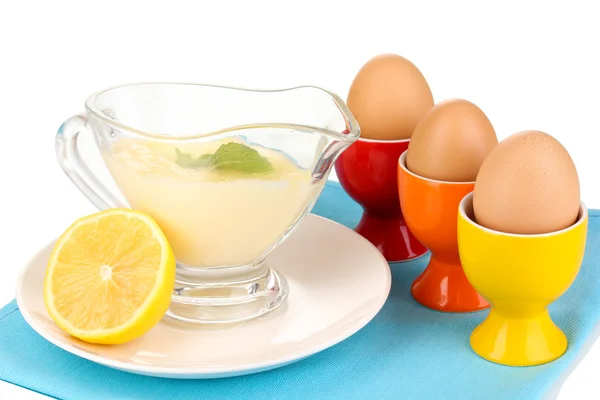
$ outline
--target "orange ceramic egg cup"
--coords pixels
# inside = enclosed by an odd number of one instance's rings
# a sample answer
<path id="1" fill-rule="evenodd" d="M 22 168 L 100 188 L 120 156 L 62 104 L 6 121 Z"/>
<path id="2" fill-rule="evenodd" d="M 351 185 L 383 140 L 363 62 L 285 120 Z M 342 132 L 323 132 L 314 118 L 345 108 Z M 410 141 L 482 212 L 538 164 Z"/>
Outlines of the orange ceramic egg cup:
<path id="1" fill-rule="evenodd" d="M 416 238 L 430 250 L 431 256 L 429 264 L 413 283 L 411 289 L 414 299 L 425 307 L 444 312 L 471 312 L 489 308 L 489 303 L 480 296 L 466 278 L 459 257 L 457 237 L 457 220 L 459 204 L 465 195 L 473 191 L 474 182 L 447 182 L 428 179 L 417 175 L 409 171 L 406 166 L 406 152 L 404 152 L 398 162 L 398 175 L 399 187 L 403 188 L 399 195 L 402 211 L 409 228 Z"/>

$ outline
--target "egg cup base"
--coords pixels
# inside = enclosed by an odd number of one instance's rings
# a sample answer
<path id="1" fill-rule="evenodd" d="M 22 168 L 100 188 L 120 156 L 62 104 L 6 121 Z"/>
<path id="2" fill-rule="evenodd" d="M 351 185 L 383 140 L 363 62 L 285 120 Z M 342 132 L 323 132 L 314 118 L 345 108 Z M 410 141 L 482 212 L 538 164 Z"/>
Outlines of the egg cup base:
<path id="1" fill-rule="evenodd" d="M 382 218 L 374 216 L 365 211 L 359 223 L 354 230 L 368 240 L 380 251 L 389 263 L 400 263 L 416 259 L 426 254 L 428 251 L 412 234 L 409 230 L 404 219 L 401 215 L 397 217 Z"/>
<path id="2" fill-rule="evenodd" d="M 451 263 L 440 261 L 433 254 L 429 263 L 425 270 L 416 278 L 411 287 L 411 293 L 414 299 L 423 306 L 437 311 L 451 313 L 464 313 L 481 311 L 489 308 L 489 303 L 480 295 L 476 291 L 467 279 L 460 263 Z"/>
<path id="3" fill-rule="evenodd" d="M 493 305 L 488 316 L 473 332 L 470 338 L 470 345 L 474 352 L 481 357 L 496 364 L 518 367 L 534 366 L 548 363 L 557 359 L 565 353 L 568 345 L 567 338 L 560 328 L 555 325 L 546 309 L 538 314 L 525 318 L 521 316 L 513 318 L 502 315 Z"/>

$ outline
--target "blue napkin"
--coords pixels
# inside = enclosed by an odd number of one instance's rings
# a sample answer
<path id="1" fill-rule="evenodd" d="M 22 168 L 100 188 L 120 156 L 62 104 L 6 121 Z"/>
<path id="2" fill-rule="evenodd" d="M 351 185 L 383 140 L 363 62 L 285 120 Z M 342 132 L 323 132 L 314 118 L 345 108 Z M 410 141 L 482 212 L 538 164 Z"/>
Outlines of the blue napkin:
<path id="1" fill-rule="evenodd" d="M 363 399 L 452 400 L 541 399 L 567 374 L 579 355 L 584 351 L 600 318 L 600 211 L 593 209 L 590 213 L 588 244 L 583 266 L 577 280 L 565 295 L 551 306 L 551 315 L 568 336 L 570 346 L 566 354 L 555 362 L 538 367 L 514 368 L 501 366 L 485 361 L 474 354 L 469 347 L 469 334 L 485 318 L 487 311 L 468 314 L 444 314 L 429 310 L 415 303 L 409 292 L 410 284 L 428 262 L 428 256 L 409 263 L 393 265 L 393 286 L 388 301 L 372 322 L 344 342 L 309 358 L 282 368 L 257 374 L 233 378 L 210 380 L 172 380 L 140 376 L 111 369 L 74 356 L 45 341 L 26 324 L 14 301 L 0 311 L 0 379 L 61 399 L 103 400 L 110 399 L 175 399 L 287 400 L 299 399 L 340 400 Z M 362 211 L 345 193 L 337 183 L 329 182 L 313 212 L 354 228 Z"/>

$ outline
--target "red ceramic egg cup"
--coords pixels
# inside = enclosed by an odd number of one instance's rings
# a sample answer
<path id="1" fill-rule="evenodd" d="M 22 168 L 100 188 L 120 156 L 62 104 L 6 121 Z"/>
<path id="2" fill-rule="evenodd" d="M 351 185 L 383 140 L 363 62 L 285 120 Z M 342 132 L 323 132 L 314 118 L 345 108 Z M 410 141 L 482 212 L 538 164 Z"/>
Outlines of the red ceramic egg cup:
<path id="1" fill-rule="evenodd" d="M 408 148 L 409 139 L 392 141 L 375 140 L 360 138 L 336 159 L 335 169 L 341 185 L 352 199 L 362 206 L 364 211 L 361 220 L 354 230 L 376 246 L 389 263 L 408 261 L 424 255 L 428 251 L 411 233 L 406 223 L 402 213 L 398 196 L 398 191 L 404 189 L 398 187 L 397 170 L 398 157 Z"/>
<path id="2" fill-rule="evenodd" d="M 428 179 L 410 172 L 406 166 L 406 151 L 398 160 L 398 181 L 403 190 L 398 193 L 407 224 L 416 237 L 431 251 L 431 259 L 425 270 L 414 281 L 411 288 L 413 298 L 423 306 L 442 312 L 471 312 L 487 309 L 489 304 L 473 287 L 468 280 L 462 267 L 458 248 L 457 231 L 458 211 L 461 200 L 474 189 L 474 182 L 447 182 Z"/>

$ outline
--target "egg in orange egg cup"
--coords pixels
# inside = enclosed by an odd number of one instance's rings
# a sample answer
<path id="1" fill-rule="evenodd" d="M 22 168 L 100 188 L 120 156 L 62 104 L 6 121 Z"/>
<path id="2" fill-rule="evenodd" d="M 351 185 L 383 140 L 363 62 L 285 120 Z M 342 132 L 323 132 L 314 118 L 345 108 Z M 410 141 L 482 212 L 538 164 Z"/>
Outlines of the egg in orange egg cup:
<path id="1" fill-rule="evenodd" d="M 568 344 L 566 336 L 550 317 L 547 306 L 561 296 L 571 286 L 578 274 L 584 255 L 587 236 L 588 213 L 584 204 L 580 203 L 577 219 L 574 224 L 564 229 L 549 233 L 535 234 L 515 234 L 501 232 L 484 227 L 475 221 L 473 209 L 473 193 L 468 193 L 461 202 L 458 211 L 458 244 L 460 257 L 466 275 L 475 288 L 492 304 L 490 312 L 485 320 L 472 332 L 470 343 L 474 352 L 483 358 L 496 363 L 511 366 L 533 366 L 553 361 L 565 353 Z"/>
<path id="2" fill-rule="evenodd" d="M 488 308 L 489 304 L 473 287 L 464 274 L 459 255 L 457 237 L 457 216 L 459 203 L 465 195 L 473 191 L 474 182 L 449 182 L 429 179 L 418 175 L 408 170 L 406 163 L 407 152 L 403 152 L 397 163 L 398 175 L 399 198 L 402 210 L 407 226 L 417 239 L 431 251 L 431 257 L 428 265 L 412 284 L 411 291 L 415 300 L 423 306 L 442 312 L 472 312 Z"/>
<path id="3" fill-rule="evenodd" d="M 397 163 L 401 153 L 407 150 L 410 139 L 396 140 L 379 140 L 360 138 L 339 156 L 335 164 L 336 173 L 341 185 L 352 199 L 361 205 L 364 211 L 362 217 L 355 230 L 378 248 L 388 262 L 393 263 L 411 260 L 426 254 L 427 250 L 413 235 L 408 227 L 402 212 L 397 192 L 404 190 L 398 185 L 397 172 Z"/>

